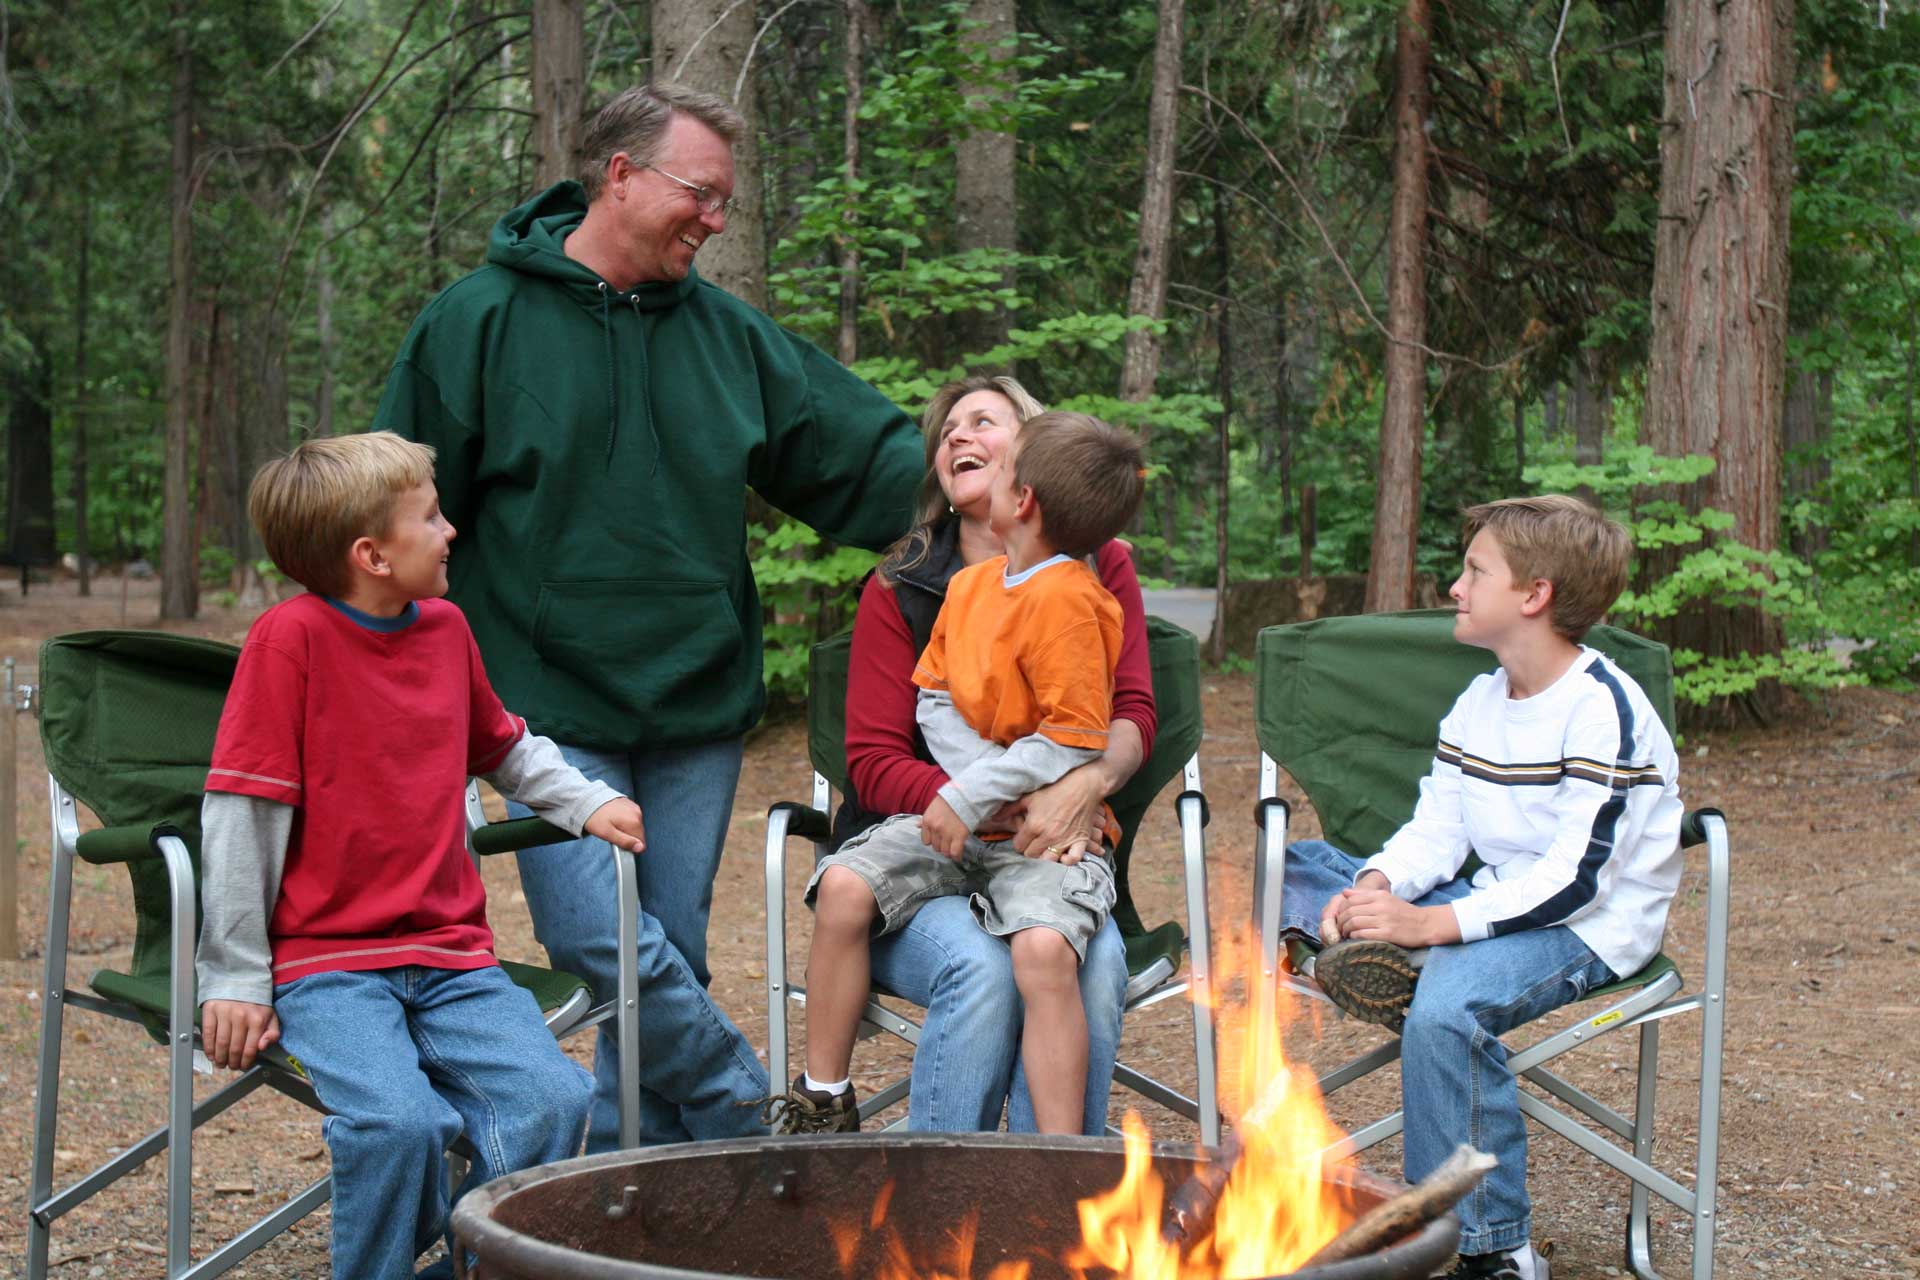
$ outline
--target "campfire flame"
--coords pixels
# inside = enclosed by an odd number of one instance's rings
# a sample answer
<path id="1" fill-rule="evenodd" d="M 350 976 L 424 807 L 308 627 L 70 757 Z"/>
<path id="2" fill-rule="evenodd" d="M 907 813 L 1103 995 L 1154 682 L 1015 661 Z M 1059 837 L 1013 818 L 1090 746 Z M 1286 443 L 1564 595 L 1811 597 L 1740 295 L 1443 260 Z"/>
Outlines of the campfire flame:
<path id="1" fill-rule="evenodd" d="M 1232 1126 L 1241 1152 L 1214 1211 L 1211 1231 L 1183 1247 L 1162 1239 L 1168 1189 L 1151 1166 L 1150 1142 L 1144 1123 L 1130 1110 L 1124 1123 L 1126 1167 L 1120 1183 L 1109 1192 L 1079 1202 L 1083 1246 L 1067 1263 L 1083 1271 L 1105 1270 L 1142 1280 L 1238 1280 L 1294 1271 L 1358 1216 L 1344 1192 L 1324 1179 L 1322 1153 L 1346 1136 L 1327 1116 L 1314 1073 L 1286 1061 L 1282 1040 L 1294 1007 L 1271 980 L 1262 980 L 1257 942 L 1250 937 L 1221 948 L 1220 973 L 1241 976 L 1250 999 L 1216 1001 L 1215 1014 L 1224 1042 L 1239 1041 L 1238 1096 L 1246 1100 Z"/>
<path id="2" fill-rule="evenodd" d="M 1162 1233 L 1170 1190 L 1152 1163 L 1152 1142 L 1145 1123 L 1131 1108 L 1123 1121 L 1125 1165 L 1119 1184 L 1077 1204 L 1083 1240 L 1060 1264 L 1077 1277 L 1120 1275 L 1136 1280 L 1242 1280 L 1294 1272 L 1359 1216 L 1344 1190 L 1325 1179 L 1323 1154 L 1346 1136 L 1327 1116 L 1314 1073 L 1286 1061 L 1282 1037 L 1294 1013 L 1293 1000 L 1262 974 L 1257 941 L 1251 935 L 1240 940 L 1217 940 L 1215 1020 L 1223 1045 L 1238 1043 L 1238 1079 L 1222 1081 L 1223 1106 L 1230 1112 L 1240 1153 L 1211 1216 L 1211 1226 L 1186 1243 L 1166 1241 Z M 877 1280 L 976 1280 L 972 1268 L 979 1216 L 971 1212 L 956 1226 L 947 1258 L 910 1259 L 902 1238 L 886 1219 L 894 1187 L 888 1182 L 865 1217 L 834 1227 L 834 1245 L 849 1278 L 863 1242 L 878 1238 L 884 1258 Z M 1029 1264 L 1005 1261 L 977 1280 L 1028 1280 Z"/>

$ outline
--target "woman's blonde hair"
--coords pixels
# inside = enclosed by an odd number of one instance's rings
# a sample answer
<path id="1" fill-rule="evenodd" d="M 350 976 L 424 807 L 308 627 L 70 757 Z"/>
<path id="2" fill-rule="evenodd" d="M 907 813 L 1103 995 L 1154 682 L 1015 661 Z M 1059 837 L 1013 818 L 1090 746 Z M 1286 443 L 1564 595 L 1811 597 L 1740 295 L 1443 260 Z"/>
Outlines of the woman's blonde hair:
<path id="1" fill-rule="evenodd" d="M 884 578 L 890 578 L 898 571 L 913 568 L 927 559 L 934 530 L 953 513 L 933 465 L 941 443 L 941 431 L 957 402 L 977 392 L 993 392 L 1004 396 L 1012 407 L 1017 421 L 1021 424 L 1045 411 L 1044 407 L 1018 380 L 1006 375 L 974 375 L 945 384 L 932 397 L 922 415 L 924 475 L 916 497 L 916 520 L 909 532 L 888 551 L 879 568 Z"/>
<path id="2" fill-rule="evenodd" d="M 280 571 L 318 595 L 344 595 L 350 582 L 347 553 L 358 537 L 383 537 L 390 528 L 396 496 L 432 480 L 435 454 L 431 447 L 382 431 L 304 441 L 286 456 L 262 465 L 249 487 L 248 512 L 270 558 Z"/>

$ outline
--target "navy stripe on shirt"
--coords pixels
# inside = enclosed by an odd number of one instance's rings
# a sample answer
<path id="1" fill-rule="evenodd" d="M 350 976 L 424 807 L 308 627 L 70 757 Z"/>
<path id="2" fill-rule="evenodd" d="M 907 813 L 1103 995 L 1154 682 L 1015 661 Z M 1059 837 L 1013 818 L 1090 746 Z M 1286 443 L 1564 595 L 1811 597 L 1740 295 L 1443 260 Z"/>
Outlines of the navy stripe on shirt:
<path id="1" fill-rule="evenodd" d="M 1632 774 L 1630 759 L 1634 737 L 1633 711 L 1622 686 L 1606 669 L 1604 662 L 1594 661 L 1586 671 L 1610 691 L 1621 727 L 1611 792 L 1595 816 L 1588 845 L 1578 865 L 1572 882 L 1525 914 L 1489 924 L 1489 937 L 1555 925 L 1589 904 L 1597 894 L 1598 872 L 1613 852 L 1617 826 L 1625 810 Z"/>

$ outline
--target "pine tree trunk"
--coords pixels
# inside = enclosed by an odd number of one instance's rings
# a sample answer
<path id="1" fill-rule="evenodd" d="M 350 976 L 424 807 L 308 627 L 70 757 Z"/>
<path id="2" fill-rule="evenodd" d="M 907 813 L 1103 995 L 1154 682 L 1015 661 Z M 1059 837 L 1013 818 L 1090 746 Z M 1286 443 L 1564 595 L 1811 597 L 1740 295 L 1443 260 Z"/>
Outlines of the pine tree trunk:
<path id="1" fill-rule="evenodd" d="M 975 129 L 960 140 L 955 153 L 956 245 L 960 251 L 989 250 L 1011 254 L 1016 248 L 1016 136 L 1008 130 Z M 1017 73 L 1010 62 L 1015 29 L 1014 0 L 970 0 L 963 19 L 967 26 L 963 36 L 972 57 L 992 62 L 993 72 L 960 90 L 970 103 L 1010 102 L 1017 88 Z M 987 312 L 967 311 L 953 318 L 960 351 L 975 355 L 1007 342 L 1011 327 L 1011 312 L 1000 306 Z M 1013 286 L 1012 272 L 1001 272 L 1002 288 Z"/>
<path id="2" fill-rule="evenodd" d="M 1524 475 L 1526 467 L 1526 425 L 1525 421 L 1526 403 L 1523 397 L 1515 395 L 1512 406 L 1512 420 L 1515 464 L 1514 483 L 1515 491 L 1519 492 L 1524 482 Z"/>
<path id="3" fill-rule="evenodd" d="M 1215 616 L 1211 638 L 1211 659 L 1217 664 L 1225 661 L 1230 542 L 1229 529 L 1229 495 L 1231 468 L 1231 422 L 1234 409 L 1232 370 L 1232 272 L 1228 190 L 1217 182 L 1217 169 L 1214 191 L 1214 249 L 1219 278 L 1217 324 L 1218 351 L 1217 388 L 1222 407 L 1217 440 L 1218 467 L 1215 510 L 1216 550 Z"/>
<path id="4" fill-rule="evenodd" d="M 71 470 L 71 489 L 74 506 L 74 546 L 77 566 L 78 594 L 83 598 L 91 595 L 91 552 L 89 530 L 89 496 L 88 491 L 90 390 L 88 384 L 88 338 L 90 287 L 90 266 L 93 212 L 91 192 L 82 187 L 82 210 L 76 280 L 73 428 L 73 448 Z"/>
<path id="5" fill-rule="evenodd" d="M 851 365 L 858 357 L 858 305 L 860 274 L 858 224 L 858 202 L 851 188 L 858 178 L 860 166 L 859 114 L 863 97 L 864 41 L 872 20 L 865 0 L 845 0 L 843 7 L 844 41 L 843 74 L 845 101 L 843 116 L 843 167 L 848 188 L 843 211 L 840 257 L 838 356 L 842 364 Z"/>
<path id="6" fill-rule="evenodd" d="M 168 620 L 192 619 L 198 612 L 198 547 L 193 538 L 192 461 L 192 316 L 194 283 L 192 254 L 193 82 L 190 0 L 173 0 L 173 78 L 171 100 L 170 215 L 170 272 L 166 376 L 166 414 L 161 565 L 162 586 L 161 617 Z"/>
<path id="7" fill-rule="evenodd" d="M 1152 89 L 1137 247 L 1127 306 L 1129 316 L 1148 316 L 1157 321 L 1163 317 L 1167 287 L 1169 243 L 1174 189 L 1179 96 L 1182 72 L 1184 0 L 1159 0 Z M 1160 336 L 1144 329 L 1126 334 L 1118 397 L 1128 401 L 1141 402 L 1154 394 L 1160 360 Z"/>
<path id="8" fill-rule="evenodd" d="M 1574 355 L 1570 398 L 1574 443 L 1574 462 L 1582 466 L 1599 466 L 1603 462 L 1604 440 L 1611 408 L 1610 389 L 1605 385 L 1597 353 L 1583 348 Z M 1590 485 L 1576 486 L 1575 493 L 1588 502 L 1597 504 L 1595 492 Z"/>
<path id="9" fill-rule="evenodd" d="M 1733 536 L 1754 549 L 1773 550 L 1778 543 L 1781 483 L 1780 448 L 1788 287 L 1788 216 L 1792 179 L 1792 0 L 1746 0 L 1738 5 L 1704 0 L 1668 0 L 1663 135 L 1645 431 L 1660 454 L 1711 455 L 1716 470 L 1677 495 L 1691 510 L 1711 506 L 1734 516 Z M 1710 657 L 1777 652 L 1783 643 L 1779 625 L 1756 609 L 1702 603 L 1664 627 L 1662 638 Z M 1653 577 L 1671 571 L 1673 554 L 1644 556 L 1643 570 Z M 1779 696 L 1773 689 L 1748 702 L 1749 712 L 1764 719 Z"/>
<path id="10" fill-rule="evenodd" d="M 584 42 L 584 0 L 534 0 L 532 28 L 532 99 L 534 115 L 535 189 L 578 176 L 586 76 Z"/>
<path id="11" fill-rule="evenodd" d="M 1830 475 L 1830 460 L 1826 452 L 1831 420 L 1831 374 L 1795 367 L 1789 370 L 1783 411 L 1784 497 L 1789 508 L 1802 499 L 1815 499 Z M 1827 530 L 1824 523 L 1812 523 L 1792 532 L 1792 549 L 1797 556 L 1810 558 L 1827 546 Z"/>
<path id="12" fill-rule="evenodd" d="M 1385 403 L 1380 431 L 1373 539 L 1364 609 L 1369 612 L 1408 609 L 1414 604 L 1414 574 L 1421 505 L 1421 466 L 1424 435 L 1426 304 L 1426 226 L 1428 211 L 1428 150 L 1425 129 L 1429 104 L 1430 18 L 1427 0 L 1408 0 L 1397 33 L 1394 103 L 1394 183 L 1389 241 L 1388 329 L 1393 336 L 1387 347 Z"/>
<path id="13" fill-rule="evenodd" d="M 767 253 L 762 181 L 752 78 L 742 76 L 756 34 L 755 5 L 749 0 L 656 0 L 652 7 L 652 63 L 655 79 L 668 80 L 730 100 L 748 119 L 748 131 L 734 147 L 736 211 L 728 216 L 724 233 L 709 240 L 700 253 L 697 268 L 701 276 L 759 308 L 765 308 Z"/>
<path id="14" fill-rule="evenodd" d="M 334 367 L 335 343 L 332 318 L 335 293 L 335 284 L 327 250 L 323 247 L 317 254 L 315 296 L 315 333 L 318 370 L 315 394 L 314 434 L 323 438 L 334 434 L 334 405 L 336 386 Z M 322 214 L 320 222 L 322 246 L 332 239 L 333 217 L 330 205 Z"/>

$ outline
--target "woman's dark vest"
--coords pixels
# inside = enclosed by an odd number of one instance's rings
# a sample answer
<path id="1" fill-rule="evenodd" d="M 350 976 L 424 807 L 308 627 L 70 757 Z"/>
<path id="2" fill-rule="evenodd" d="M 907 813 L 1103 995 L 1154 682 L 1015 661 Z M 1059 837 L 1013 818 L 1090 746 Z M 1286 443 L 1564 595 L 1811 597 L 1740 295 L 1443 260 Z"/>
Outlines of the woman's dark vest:
<path id="1" fill-rule="evenodd" d="M 931 531 L 928 554 L 913 567 L 892 572 L 895 600 L 912 635 L 916 657 L 927 646 L 950 580 L 963 566 L 958 545 L 959 521 L 948 517 Z M 850 778 L 846 793 L 833 818 L 829 848 L 837 851 L 843 843 L 891 816 L 866 810 L 860 803 Z M 913 736 L 915 756 L 929 763 L 934 763 L 916 724 Z"/>

